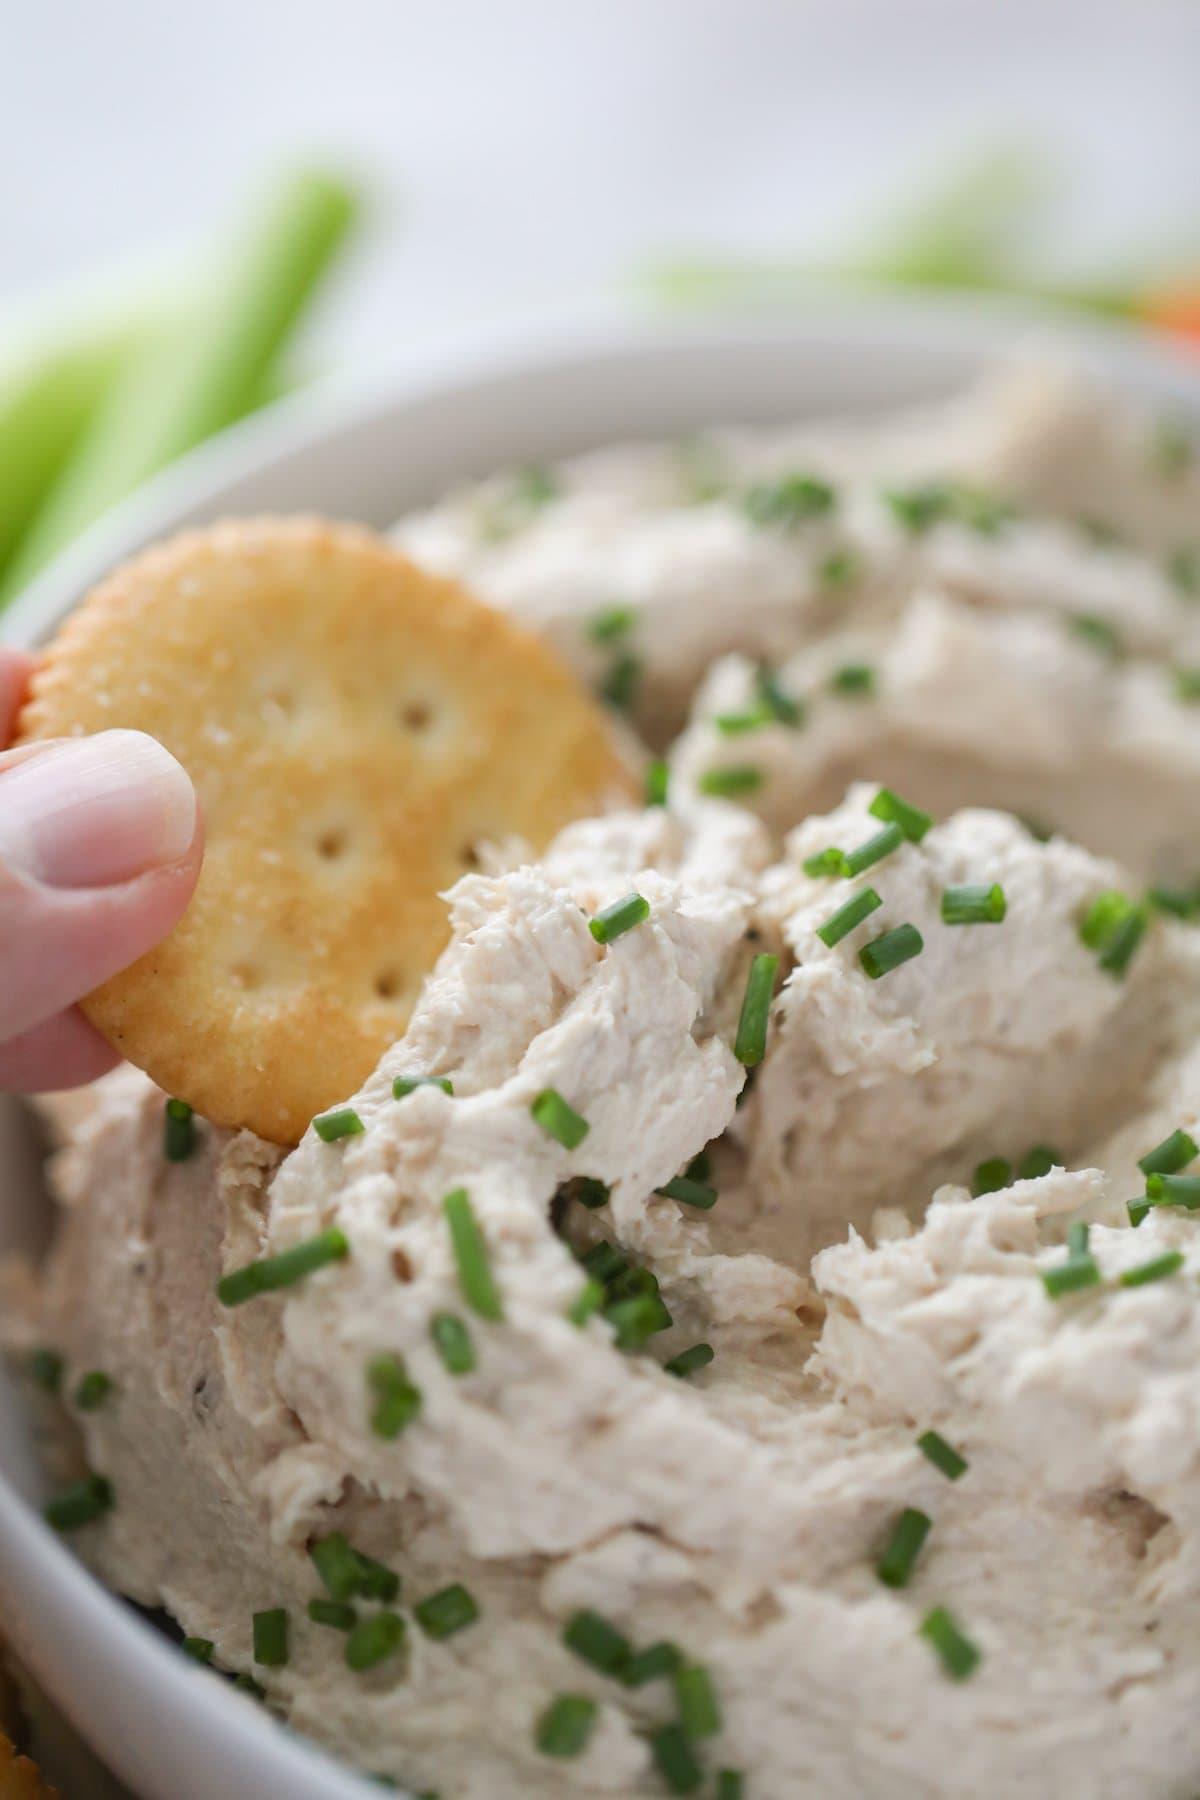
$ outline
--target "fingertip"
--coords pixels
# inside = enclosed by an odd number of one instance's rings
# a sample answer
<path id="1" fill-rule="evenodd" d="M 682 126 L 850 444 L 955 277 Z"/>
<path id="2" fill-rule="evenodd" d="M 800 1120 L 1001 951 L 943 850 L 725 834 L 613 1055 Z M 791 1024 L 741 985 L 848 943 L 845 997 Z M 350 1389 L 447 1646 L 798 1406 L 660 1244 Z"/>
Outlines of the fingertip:
<path id="1" fill-rule="evenodd" d="M 0 1090 L 19 1093 L 41 1093 L 76 1087 L 100 1078 L 121 1060 L 117 1052 L 76 1007 L 71 1007 L 0 1046 Z"/>

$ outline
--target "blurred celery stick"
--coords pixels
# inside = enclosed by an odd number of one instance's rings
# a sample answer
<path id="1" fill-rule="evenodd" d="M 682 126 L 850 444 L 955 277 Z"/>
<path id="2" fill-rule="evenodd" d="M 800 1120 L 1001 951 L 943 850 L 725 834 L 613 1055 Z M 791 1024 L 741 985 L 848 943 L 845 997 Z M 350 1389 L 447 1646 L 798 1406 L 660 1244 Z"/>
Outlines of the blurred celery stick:
<path id="1" fill-rule="evenodd" d="M 181 315 L 163 326 L 115 386 L 33 520 L 0 587 L 0 595 L 15 593 L 60 548 L 149 476 L 209 436 L 237 420 L 268 392 L 274 362 L 354 223 L 359 207 L 356 193 L 333 175 L 308 170 L 291 174 L 268 195 L 226 251 L 217 251 L 209 280 L 201 280 Z"/>

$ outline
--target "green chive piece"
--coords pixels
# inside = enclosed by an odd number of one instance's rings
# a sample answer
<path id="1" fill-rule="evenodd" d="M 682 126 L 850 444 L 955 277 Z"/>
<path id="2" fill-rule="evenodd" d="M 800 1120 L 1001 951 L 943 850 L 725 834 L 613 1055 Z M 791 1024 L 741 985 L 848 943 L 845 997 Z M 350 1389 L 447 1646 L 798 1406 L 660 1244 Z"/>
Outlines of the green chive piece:
<path id="1" fill-rule="evenodd" d="M 613 606 L 592 616 L 588 623 L 587 634 L 592 641 L 598 644 L 610 644 L 626 636 L 635 624 L 637 615 L 634 609 L 628 606 Z"/>
<path id="2" fill-rule="evenodd" d="M 358 1551 L 354 1552 L 358 1567 L 358 1591 L 363 1597 L 389 1604 L 397 1599 L 400 1591 L 400 1576 L 375 1559 Z"/>
<path id="3" fill-rule="evenodd" d="M 1157 425 L 1151 441 L 1150 452 L 1151 465 L 1155 472 L 1169 479 L 1182 475 L 1192 464 L 1196 456 L 1196 446 L 1186 427 L 1176 420 L 1164 419 Z"/>
<path id="4" fill-rule="evenodd" d="M 605 1286 L 629 1267 L 627 1260 L 606 1240 L 601 1239 L 582 1255 L 581 1261 L 587 1273 Z"/>
<path id="5" fill-rule="evenodd" d="M 933 1648 L 939 1657 L 947 1674 L 956 1680 L 963 1680 L 971 1675 L 981 1660 L 981 1652 L 963 1633 L 946 1607 L 935 1607 L 926 1617 L 919 1628 L 919 1633 Z"/>
<path id="6" fill-rule="evenodd" d="M 836 504 L 836 492 L 827 482 L 811 475 L 793 474 L 772 482 L 755 485 L 746 493 L 743 504 L 747 515 L 755 524 L 791 530 L 810 520 L 828 515 Z"/>
<path id="7" fill-rule="evenodd" d="M 1175 695 L 1180 702 L 1190 704 L 1200 701 L 1200 667 L 1192 666 L 1188 667 L 1176 666 L 1172 672 Z"/>
<path id="8" fill-rule="evenodd" d="M 265 1701 L 266 1696 L 265 1690 L 255 1678 L 247 1673 L 243 1672 L 235 1676 L 232 1684 L 235 1690 L 259 1702 Z"/>
<path id="9" fill-rule="evenodd" d="M 628 713 L 632 708 L 642 673 L 642 665 L 639 659 L 631 654 L 627 653 L 619 656 L 600 685 L 600 696 L 617 711 Z"/>
<path id="10" fill-rule="evenodd" d="M 634 891 L 623 898 L 604 908 L 589 920 L 589 932 L 597 943 L 608 944 L 650 917 L 650 904 L 644 897 Z"/>
<path id="11" fill-rule="evenodd" d="M 916 1441 L 917 1447 L 930 1463 L 951 1481 L 956 1481 L 965 1473 L 969 1465 L 966 1459 L 935 1430 L 927 1430 Z"/>
<path id="12" fill-rule="evenodd" d="M 166 1160 L 173 1162 L 187 1161 L 196 1149 L 197 1137 L 192 1107 L 184 1101 L 172 1098 L 166 1101 L 164 1112 L 163 1152 Z"/>
<path id="13" fill-rule="evenodd" d="M 1039 1145 L 1031 1148 L 1020 1161 L 1016 1169 L 1017 1178 L 1023 1180 L 1037 1179 L 1046 1175 L 1056 1166 L 1062 1166 L 1063 1160 L 1061 1153 L 1051 1146 Z"/>
<path id="14" fill-rule="evenodd" d="M 357 1623 L 358 1616 L 354 1607 L 346 1603 L 318 1597 L 309 1601 L 307 1607 L 307 1615 L 312 1622 L 334 1629 L 345 1632 L 351 1631 Z"/>
<path id="15" fill-rule="evenodd" d="M 717 1773 L 714 1800 L 744 1800 L 745 1790 L 745 1777 L 739 1770 L 723 1769 Z"/>
<path id="16" fill-rule="evenodd" d="M 701 1767 L 682 1728 L 677 1725 L 668 1725 L 654 1732 L 650 1739 L 651 1749 L 658 1771 L 669 1791 L 673 1793 L 691 1793 L 699 1787 L 703 1778 Z"/>
<path id="17" fill-rule="evenodd" d="M 1182 1170 L 1200 1154 L 1200 1147 L 1192 1136 L 1178 1127 L 1157 1145 L 1138 1160 L 1138 1167 L 1147 1176 L 1155 1174 L 1176 1174 Z"/>
<path id="18" fill-rule="evenodd" d="M 589 1278 L 567 1310 L 567 1319 L 577 1327 L 582 1327 L 604 1302 L 605 1292 L 603 1285 L 598 1281 Z"/>
<path id="19" fill-rule="evenodd" d="M 540 1716 L 536 1726 L 535 1743 L 542 1754 L 564 1759 L 577 1757 L 585 1749 L 596 1719 L 598 1709 L 596 1702 L 583 1694 L 564 1693 L 557 1696 Z"/>
<path id="20" fill-rule="evenodd" d="M 504 1311 L 492 1274 L 486 1244 L 473 1211 L 467 1190 L 459 1188 L 446 1195 L 443 1204 L 457 1266 L 460 1286 L 467 1303 L 477 1315 L 487 1320 L 503 1321 Z"/>
<path id="21" fill-rule="evenodd" d="M 673 1320 L 660 1296 L 649 1292 L 617 1301 L 605 1308 L 604 1316 L 616 1333 L 616 1347 L 624 1351 L 641 1350 L 652 1335 L 671 1327 Z"/>
<path id="22" fill-rule="evenodd" d="M 711 1210 L 718 1198 L 718 1191 L 711 1186 L 686 1176 L 677 1176 L 654 1190 L 656 1194 L 673 1199 L 681 1203 L 703 1210 Z"/>
<path id="23" fill-rule="evenodd" d="M 843 549 L 830 552 L 822 558 L 817 567 L 817 577 L 820 587 L 827 590 L 843 588 L 856 579 L 859 573 L 858 561 L 851 551 Z"/>
<path id="24" fill-rule="evenodd" d="M 1189 1210 L 1200 1208 L 1200 1175 L 1154 1173 L 1147 1177 L 1146 1186 L 1147 1196 L 1153 1203 L 1174 1206 L 1181 1206 Z"/>
<path id="25" fill-rule="evenodd" d="M 707 1181 L 711 1173 L 711 1158 L 707 1147 L 697 1153 L 686 1165 L 685 1174 L 691 1178 L 700 1181 Z"/>
<path id="26" fill-rule="evenodd" d="M 1067 622 L 1072 633 L 1104 655 L 1115 658 L 1122 654 L 1122 644 L 1119 634 L 1111 623 L 1100 615 L 1081 613 L 1070 618 Z"/>
<path id="27" fill-rule="evenodd" d="M 772 723 L 771 715 L 764 709 L 758 708 L 749 711 L 722 713 L 713 716 L 713 723 L 718 731 L 725 736 L 743 735 Z"/>
<path id="28" fill-rule="evenodd" d="M 180 1647 L 184 1654 L 199 1663 L 207 1665 L 212 1661 L 215 1651 L 214 1640 L 196 1636 L 188 1636 L 182 1639 Z"/>
<path id="29" fill-rule="evenodd" d="M 713 1362 L 715 1354 L 710 1344 L 700 1342 L 671 1357 L 664 1365 L 665 1371 L 679 1378 L 684 1378 Z"/>
<path id="30" fill-rule="evenodd" d="M 1090 1243 L 1090 1224 L 1086 1221 L 1074 1221 L 1068 1226 L 1067 1244 L 1069 1256 L 1078 1258 L 1088 1254 Z"/>
<path id="31" fill-rule="evenodd" d="M 621 1671 L 620 1678 L 625 1686 L 633 1688 L 641 1687 L 656 1679 L 673 1675 L 683 1662 L 682 1654 L 676 1646 L 666 1641 L 659 1641 L 644 1649 L 633 1653 Z"/>
<path id="32" fill-rule="evenodd" d="M 1090 1252 L 1079 1255 L 1069 1255 L 1065 1262 L 1040 1273 L 1048 1298 L 1057 1299 L 1069 1293 L 1097 1285 L 1100 1280 L 1100 1271 Z"/>
<path id="33" fill-rule="evenodd" d="M 345 1662 L 350 1669 L 359 1672 L 371 1669 L 399 1651 L 403 1644 L 406 1634 L 405 1620 L 398 1614 L 389 1610 L 380 1610 L 357 1624 L 348 1635 L 345 1648 Z"/>
<path id="34" fill-rule="evenodd" d="M 764 776 L 760 769 L 747 765 L 734 765 L 706 771 L 699 776 L 697 784 L 699 791 L 705 795 L 719 797 L 734 797 L 757 790 L 763 784 Z"/>
<path id="35" fill-rule="evenodd" d="M 684 1664 L 674 1672 L 673 1681 L 680 1726 L 688 1738 L 693 1740 L 718 1734 L 722 1728 L 722 1717 L 709 1671 L 702 1664 Z"/>
<path id="36" fill-rule="evenodd" d="M 899 1514 L 888 1542 L 876 1566 L 879 1579 L 890 1588 L 901 1588 L 907 1584 L 918 1556 L 932 1525 L 931 1519 L 920 1510 L 908 1507 Z"/>
<path id="37" fill-rule="evenodd" d="M 310 1544 L 309 1554 L 331 1597 L 336 1601 L 344 1602 L 359 1594 L 360 1568 L 357 1554 L 342 1533 L 335 1532 Z"/>
<path id="38" fill-rule="evenodd" d="M 470 1592 L 461 1584 L 455 1583 L 437 1591 L 414 1605 L 413 1610 L 417 1622 L 426 1636 L 436 1641 L 442 1641 L 476 1621 L 480 1617 L 479 1607 Z"/>
<path id="39" fill-rule="evenodd" d="M 559 1186 L 558 1193 L 568 1203 L 574 1201 L 588 1210 L 598 1210 L 609 1202 L 611 1195 L 611 1189 L 607 1184 L 597 1178 L 585 1176 L 577 1176 L 570 1178 Z"/>
<path id="40" fill-rule="evenodd" d="M 588 1121 L 575 1111 L 556 1090 L 547 1087 L 536 1096 L 530 1107 L 532 1116 L 546 1134 L 570 1150 L 582 1143 L 590 1129 Z"/>
<path id="41" fill-rule="evenodd" d="M 1146 907 L 1135 903 L 1122 893 L 1110 890 L 1096 897 L 1085 914 L 1079 928 L 1082 941 L 1090 948 L 1097 950 L 1099 966 L 1119 979 L 1124 975 L 1145 931 L 1148 916 Z"/>
<path id="42" fill-rule="evenodd" d="M 344 1107 L 316 1117 L 312 1122 L 313 1128 L 321 1140 L 328 1143 L 334 1142 L 346 1137 L 361 1134 L 365 1128 L 357 1112 L 351 1107 Z"/>
<path id="43" fill-rule="evenodd" d="M 1147 889 L 1146 898 L 1149 904 L 1157 910 L 1185 921 L 1192 921 L 1200 909 L 1200 890 L 1196 886 L 1185 888 L 1157 885 Z"/>
<path id="44" fill-rule="evenodd" d="M 563 1631 L 563 1643 L 579 1658 L 602 1673 L 619 1677 L 632 1654 L 632 1647 L 628 1639 L 601 1615 L 590 1609 L 582 1609 L 572 1614 Z"/>
<path id="45" fill-rule="evenodd" d="M 876 980 L 920 954 L 924 947 L 923 939 L 918 929 L 909 922 L 891 929 L 859 950 L 860 965 L 870 979 Z"/>
<path id="46" fill-rule="evenodd" d="M 669 779 L 669 766 L 663 759 L 654 759 L 647 765 L 644 781 L 644 798 L 646 806 L 665 806 L 667 802 Z"/>
<path id="47" fill-rule="evenodd" d="M 734 1056 L 745 1068 L 753 1067 L 761 1062 L 765 1053 L 769 1013 L 779 958 L 774 953 L 755 954 L 750 966 L 734 1044 Z"/>
<path id="48" fill-rule="evenodd" d="M 845 854 L 839 847 L 830 847 L 805 859 L 802 866 L 805 874 L 815 878 L 842 875 L 845 858 Z"/>
<path id="49" fill-rule="evenodd" d="M 866 887 L 850 898 L 816 929 L 816 934 L 826 946 L 832 948 L 882 905 L 882 900 L 874 888 Z"/>
<path id="50" fill-rule="evenodd" d="M 1200 547 L 1192 545 L 1178 546 L 1168 557 L 1166 566 L 1169 578 L 1183 596 L 1190 599 L 1200 594 Z"/>
<path id="51" fill-rule="evenodd" d="M 768 664 L 760 663 L 756 668 L 755 683 L 760 712 L 764 712 L 778 723 L 795 728 L 803 724 L 805 715 L 805 707 L 801 700 L 788 694 L 780 685 L 776 674 Z"/>
<path id="52" fill-rule="evenodd" d="M 1006 916 L 1006 899 L 1002 885 L 965 884 L 946 888 L 941 896 L 941 916 L 944 923 L 951 926 L 974 924 L 999 924 Z"/>
<path id="53" fill-rule="evenodd" d="M 349 1243 L 340 1228 L 330 1227 L 314 1237 L 276 1255 L 260 1259 L 222 1278 L 217 1287 L 218 1298 L 227 1308 L 239 1305 L 261 1294 L 290 1287 L 311 1273 L 349 1255 Z"/>
<path id="54" fill-rule="evenodd" d="M 1183 1252 L 1171 1251 L 1125 1270 L 1119 1277 L 1119 1284 L 1124 1287 L 1136 1287 L 1149 1284 L 1171 1276 L 1183 1268 L 1185 1260 Z"/>
<path id="55" fill-rule="evenodd" d="M 56 1394 L 60 1391 L 64 1367 L 64 1358 L 56 1349 L 41 1346 L 30 1353 L 27 1366 L 29 1375 L 35 1384 L 48 1394 Z"/>
<path id="56" fill-rule="evenodd" d="M 393 1097 L 398 1100 L 406 1097 L 420 1087 L 436 1087 L 452 1098 L 454 1091 L 450 1078 L 422 1075 L 399 1076 L 394 1079 L 392 1086 Z"/>
<path id="57" fill-rule="evenodd" d="M 833 692 L 848 697 L 867 697 L 874 693 L 876 682 L 876 673 L 872 666 L 864 664 L 846 664 L 835 670 L 830 679 L 830 687 Z"/>
<path id="58" fill-rule="evenodd" d="M 476 1365 L 474 1350 L 466 1325 L 456 1314 L 442 1311 L 433 1316 L 430 1327 L 431 1338 L 447 1371 L 453 1375 L 460 1375 L 472 1372 Z"/>
<path id="59" fill-rule="evenodd" d="M 890 823 L 855 849 L 842 856 L 841 873 L 847 877 L 854 877 L 892 853 L 905 842 L 905 836 L 898 823 Z"/>
<path id="60" fill-rule="evenodd" d="M 1099 966 L 1119 980 L 1124 976 L 1145 932 L 1147 921 L 1145 909 L 1139 908 L 1131 912 L 1118 928 L 1110 942 L 1101 953 L 1098 959 Z"/>
<path id="61" fill-rule="evenodd" d="M 252 1618 L 253 1638 L 253 1655 L 255 1663 L 269 1667 L 284 1667 L 288 1661 L 288 1614 L 284 1608 L 274 1608 L 254 1613 Z"/>
<path id="62" fill-rule="evenodd" d="M 1127 1212 L 1131 1226 L 1135 1228 L 1139 1227 L 1152 1208 L 1152 1202 L 1144 1199 L 1127 1201 Z"/>
<path id="63" fill-rule="evenodd" d="M 1011 1165 L 1006 1159 L 997 1157 L 984 1160 L 975 1169 L 972 1181 L 972 1193 L 974 1197 L 980 1197 L 986 1194 L 999 1191 L 1009 1186 L 1014 1178 Z"/>
<path id="64" fill-rule="evenodd" d="M 80 1411 L 90 1412 L 96 1410 L 102 1406 L 113 1390 L 114 1384 L 111 1377 L 101 1370 L 93 1370 L 84 1374 L 77 1385 L 74 1396 L 75 1404 Z"/>
<path id="65" fill-rule="evenodd" d="M 388 1440 L 396 1438 L 420 1413 L 422 1405 L 421 1391 L 409 1380 L 404 1362 L 400 1356 L 388 1353 L 371 1358 L 366 1367 L 367 1385 L 376 1401 L 371 1416 L 372 1431 L 378 1436 Z"/>
<path id="66" fill-rule="evenodd" d="M 912 535 L 920 535 L 947 516 L 950 506 L 950 490 L 947 483 L 929 481 L 904 489 L 889 489 L 884 491 L 882 497 L 898 524 Z"/>
<path id="67" fill-rule="evenodd" d="M 46 1520 L 56 1531 L 69 1532 L 95 1521 L 111 1510 L 114 1503 L 113 1489 L 106 1478 L 91 1474 L 65 1489 L 46 1504 L 43 1514 Z"/>
<path id="68" fill-rule="evenodd" d="M 931 815 L 904 801 L 891 790 L 885 787 L 879 790 L 868 809 L 871 814 L 883 821 L 897 824 L 910 842 L 921 842 L 935 821 Z"/>

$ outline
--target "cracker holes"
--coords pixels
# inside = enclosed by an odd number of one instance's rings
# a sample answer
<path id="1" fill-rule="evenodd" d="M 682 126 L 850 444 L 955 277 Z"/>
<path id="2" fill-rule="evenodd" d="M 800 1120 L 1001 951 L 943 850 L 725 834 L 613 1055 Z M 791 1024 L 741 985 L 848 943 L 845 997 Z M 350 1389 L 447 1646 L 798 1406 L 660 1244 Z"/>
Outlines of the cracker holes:
<path id="1" fill-rule="evenodd" d="M 261 972 L 254 964 L 247 962 L 240 962 L 230 966 L 229 979 L 232 986 L 242 992 L 254 992 L 262 986 Z"/>
<path id="2" fill-rule="evenodd" d="M 318 855 L 322 860 L 330 862 L 340 859 L 349 847 L 349 835 L 345 829 L 339 826 L 328 826 L 315 839 L 315 847 Z"/>
<path id="3" fill-rule="evenodd" d="M 472 840 L 461 845 L 457 853 L 457 860 L 459 867 L 465 871 L 477 871 L 481 865 L 481 861 L 476 843 Z"/>
<path id="4" fill-rule="evenodd" d="M 376 974 L 373 984 L 373 990 L 376 997 L 385 1002 L 394 1001 L 400 998 L 404 990 L 404 979 L 400 972 L 391 968 L 385 968 Z"/>
<path id="5" fill-rule="evenodd" d="M 402 703 L 398 716 L 401 724 L 411 735 L 422 735 L 430 730 L 434 722 L 434 710 L 427 701 L 417 698 L 411 698 Z"/>

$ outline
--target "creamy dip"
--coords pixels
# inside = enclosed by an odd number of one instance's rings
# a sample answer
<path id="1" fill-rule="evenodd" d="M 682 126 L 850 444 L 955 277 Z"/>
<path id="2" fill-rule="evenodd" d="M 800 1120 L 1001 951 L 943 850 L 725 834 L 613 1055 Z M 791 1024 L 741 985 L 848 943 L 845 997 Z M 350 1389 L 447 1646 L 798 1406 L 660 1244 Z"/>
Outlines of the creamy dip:
<path id="1" fill-rule="evenodd" d="M 701 1792 L 721 1800 L 976 1795 L 1189 1796 L 1200 1781 L 1200 1233 L 1189 1205 L 1200 1119 L 1200 954 L 1190 917 L 1200 911 L 1200 477 L 1184 443 L 1060 369 L 1027 365 L 920 417 L 598 452 L 560 467 L 499 476 L 396 528 L 401 544 L 537 628 L 623 712 L 650 748 L 648 807 L 571 826 L 538 862 L 506 847 L 450 894 L 453 935 L 404 1035 L 356 1097 L 363 1135 L 290 1152 L 201 1125 L 186 1161 L 163 1158 L 163 1095 L 129 1069 L 59 1106 L 52 1176 L 63 1220 L 45 1268 L 7 1271 L 8 1330 L 20 1350 L 55 1349 L 68 1402 L 88 1370 L 114 1384 L 78 1421 L 88 1468 L 111 1483 L 112 1505 L 76 1542 L 105 1580 L 211 1645 L 214 1665 L 255 1677 L 270 1707 L 363 1769 L 450 1800 Z M 218 1280 L 337 1228 L 349 1252 L 275 1293 L 223 1306 Z M 403 1643 L 355 1668 L 330 1607 L 405 1620 Z M 398 1598 L 353 1568 L 340 1601 L 327 1571 L 334 1533 L 402 1579 Z M 264 1661 L 252 1616 L 286 1611 L 287 1662 Z M 588 921 L 634 892 L 646 906 L 609 942 Z M 453 1237 L 443 1200 L 463 1189 L 478 1240 Z M 766 981 L 766 1036 L 746 996 Z"/>

